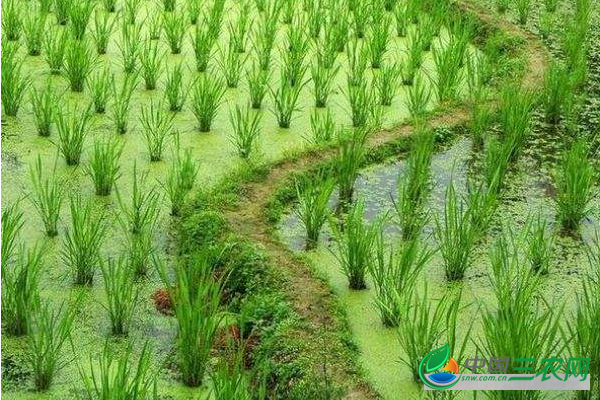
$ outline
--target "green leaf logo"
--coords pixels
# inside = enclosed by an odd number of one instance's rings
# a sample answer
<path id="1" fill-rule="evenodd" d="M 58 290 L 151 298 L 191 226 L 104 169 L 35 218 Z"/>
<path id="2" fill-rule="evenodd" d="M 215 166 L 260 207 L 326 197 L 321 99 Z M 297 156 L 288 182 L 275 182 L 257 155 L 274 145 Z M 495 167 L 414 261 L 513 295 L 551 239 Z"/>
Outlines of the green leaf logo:
<path id="1" fill-rule="evenodd" d="M 449 357 L 449 348 L 448 344 L 446 344 L 440 348 L 434 350 L 428 354 L 429 357 L 426 364 L 426 369 L 427 373 L 436 370 L 441 367 L 445 364 Z"/>

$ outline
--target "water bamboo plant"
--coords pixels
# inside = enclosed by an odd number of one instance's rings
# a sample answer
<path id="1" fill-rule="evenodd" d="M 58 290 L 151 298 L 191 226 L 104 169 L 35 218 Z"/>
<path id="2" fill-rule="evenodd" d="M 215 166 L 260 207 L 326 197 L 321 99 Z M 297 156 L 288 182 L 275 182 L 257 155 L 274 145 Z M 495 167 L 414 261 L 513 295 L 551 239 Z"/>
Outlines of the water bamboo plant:
<path id="1" fill-rule="evenodd" d="M 306 235 L 305 249 L 309 250 L 313 249 L 317 246 L 320 233 L 323 226 L 327 220 L 329 215 L 329 208 L 328 203 L 335 187 L 335 181 L 330 178 L 326 178 L 322 176 L 318 176 L 314 178 L 309 178 L 295 182 L 296 192 L 298 203 L 297 214 L 305 229 Z"/>
<path id="2" fill-rule="evenodd" d="M 185 33 L 187 29 L 187 25 L 185 15 L 181 12 L 164 12 L 162 25 L 166 40 L 169 45 L 172 54 L 180 54 Z"/>
<path id="3" fill-rule="evenodd" d="M 213 277 L 208 250 L 202 250 L 192 263 L 188 265 L 179 264 L 174 267 L 174 282 L 168 277 L 172 274 L 167 272 L 164 265 L 159 269 L 162 279 L 169 289 L 169 293 L 174 304 L 175 317 L 177 322 L 176 351 L 177 360 L 183 383 L 190 387 L 197 387 L 204 382 L 205 373 L 211 358 L 212 348 L 219 328 L 223 323 L 225 314 L 220 310 L 223 283 Z"/>
<path id="4" fill-rule="evenodd" d="M 292 119 L 294 113 L 300 110 L 297 104 L 298 102 L 300 93 L 305 83 L 293 85 L 286 79 L 282 79 L 277 89 L 269 88 L 274 106 L 273 112 L 277 119 L 279 127 L 286 129 L 290 127 Z"/>
<path id="5" fill-rule="evenodd" d="M 261 114 L 251 109 L 250 104 L 243 109 L 237 104 L 234 109 L 230 111 L 230 121 L 233 128 L 230 139 L 235 147 L 240 158 L 245 159 L 249 158 L 256 150 L 258 145 L 258 140 L 261 134 Z"/>
<path id="6" fill-rule="evenodd" d="M 82 92 L 87 78 L 92 71 L 96 63 L 96 56 L 91 49 L 86 38 L 82 38 L 81 40 L 70 39 L 66 41 L 63 69 L 64 69 L 64 75 L 69 82 L 71 91 L 76 92 Z"/>
<path id="7" fill-rule="evenodd" d="M 588 146 L 584 139 L 579 139 L 573 143 L 569 149 L 565 152 L 555 174 L 555 185 L 557 193 L 555 199 L 555 203 L 557 218 L 565 231 L 577 231 L 583 219 L 587 216 L 590 211 L 590 203 L 594 195 L 594 185 L 596 173 L 594 167 L 588 157 Z"/>
<path id="8" fill-rule="evenodd" d="M 424 208 L 428 196 L 431 189 L 431 178 L 430 165 L 434 147 L 434 136 L 431 132 L 425 131 L 420 131 L 415 133 L 410 152 L 406 163 L 406 167 L 398 179 L 398 199 L 394 203 L 394 207 L 402 233 L 402 237 L 407 240 L 412 240 L 417 238 L 428 219 L 428 215 Z"/>
<path id="9" fill-rule="evenodd" d="M 163 63 L 164 55 L 159 52 L 157 43 L 148 39 L 144 44 L 144 46 L 139 56 L 140 64 L 140 73 L 144 81 L 146 90 L 152 90 L 156 89 L 157 81 L 162 71 L 164 62 Z"/>
<path id="10" fill-rule="evenodd" d="M 178 112 L 182 110 L 189 91 L 188 89 L 184 88 L 183 71 L 181 63 L 175 65 L 172 69 L 167 68 L 167 76 L 164 91 L 166 100 L 169 106 L 169 110 L 172 112 Z"/>
<path id="11" fill-rule="evenodd" d="M 451 182 L 446 191 L 444 213 L 442 217 L 435 218 L 435 229 L 434 233 L 440 247 L 440 251 L 443 258 L 446 278 L 451 281 L 463 279 L 466 271 L 470 265 L 473 247 L 478 236 L 478 231 L 472 221 L 470 212 L 455 192 L 454 186 Z"/>
<path id="12" fill-rule="evenodd" d="M 21 30 L 23 26 L 21 4 L 14 0 L 7 0 L 2 8 L 2 22 L 1 26 L 6 40 L 13 41 L 19 41 L 21 34 Z"/>
<path id="13" fill-rule="evenodd" d="M 123 149 L 123 144 L 115 139 L 96 139 L 93 144 L 92 151 L 89 162 L 85 169 L 92 180 L 95 188 L 95 194 L 99 196 L 106 196 L 110 195 L 111 191 L 120 175 L 119 159 Z"/>
<path id="14" fill-rule="evenodd" d="M 112 86 L 112 94 L 113 102 L 110 109 L 111 113 L 111 118 L 116 132 L 121 135 L 127 133 L 128 129 L 128 119 L 132 95 L 137 85 L 137 74 L 126 74 L 119 87 L 113 78 L 111 82 Z"/>
<path id="15" fill-rule="evenodd" d="M 55 109 L 57 103 L 55 93 L 53 88 L 49 82 L 43 90 L 30 90 L 30 101 L 32 105 L 33 113 L 38 135 L 45 137 L 50 136 L 52 123 L 54 119 Z"/>
<path id="16" fill-rule="evenodd" d="M 83 397 L 87 400 L 114 400 L 128 398 L 133 398 L 141 400 L 157 399 L 157 388 L 156 377 L 157 373 L 153 371 L 153 363 L 151 359 L 151 349 L 147 341 L 140 351 L 137 361 L 132 360 L 135 352 L 133 343 L 127 344 L 125 348 L 116 355 L 111 343 L 107 340 L 97 363 L 90 358 L 90 374 L 86 374 L 84 370 L 80 368 L 80 373 L 84 388 Z"/>
<path id="17" fill-rule="evenodd" d="M 600 380 L 597 375 L 600 371 L 600 364 L 598 360 L 600 346 L 598 335 L 595 334 L 598 318 L 600 318 L 600 273 L 597 268 L 600 263 L 600 239 L 597 234 L 588 250 L 590 266 L 597 271 L 584 279 L 582 290 L 577 295 L 577 307 L 571 317 L 570 322 L 567 326 L 567 330 L 565 340 L 569 340 L 569 348 L 572 356 L 579 357 L 589 357 L 590 361 L 589 369 L 590 379 L 590 391 L 583 391 L 577 394 L 577 400 L 593 400 L 593 394 L 600 392 Z"/>
<path id="18" fill-rule="evenodd" d="M 17 238 L 24 224 L 23 215 L 24 215 L 19 206 L 19 201 L 3 207 L 1 221 L 1 260 L 2 266 L 7 266 L 11 260 L 17 246 Z"/>
<path id="19" fill-rule="evenodd" d="M 259 109 L 262 107 L 262 103 L 269 87 L 269 79 L 270 75 L 268 70 L 261 68 L 259 64 L 255 62 L 246 74 L 248 87 L 252 108 Z"/>
<path id="20" fill-rule="evenodd" d="M 39 282 L 44 260 L 43 256 L 46 251 L 44 247 L 37 244 L 28 249 L 24 245 L 20 246 L 14 263 L 6 263 L 2 254 L 3 262 L 1 267 L 2 277 L 2 329 L 7 335 L 19 336 L 31 333 L 31 312 L 39 306 Z M 7 215 L 3 212 L 3 218 L 10 218 L 13 216 Z M 6 225 L 3 219 L 3 228 L 13 228 Z M 16 221 L 6 221 L 13 225 Z M 5 239 L 3 230 L 3 240 Z"/>
<path id="21" fill-rule="evenodd" d="M 336 246 L 335 250 L 331 249 L 349 283 L 349 288 L 355 290 L 367 289 L 366 277 L 371 260 L 374 254 L 375 244 L 378 232 L 381 228 L 381 221 L 366 222 L 364 218 L 365 206 L 364 201 L 358 199 L 350 208 L 343 221 L 337 222 L 331 219 L 330 226 Z"/>
<path id="22" fill-rule="evenodd" d="M 198 128 L 200 132 L 209 132 L 213 121 L 216 116 L 218 109 L 222 102 L 223 97 L 226 91 L 226 86 L 222 80 L 209 74 L 203 74 L 197 80 L 192 90 L 191 109 L 198 122 Z"/>
<path id="23" fill-rule="evenodd" d="M 69 4 L 69 28 L 71 33 L 71 37 L 76 40 L 81 40 L 84 38 L 87 28 L 88 23 L 95 5 L 94 1 L 90 0 L 84 0 Z"/>
<path id="24" fill-rule="evenodd" d="M 1 75 L 2 83 L 0 90 L 1 101 L 4 114 L 8 116 L 16 116 L 22 102 L 26 90 L 30 83 L 29 79 L 22 74 L 22 60 L 17 58 L 17 53 L 18 47 L 10 42 L 2 43 Z"/>
<path id="25" fill-rule="evenodd" d="M 364 161 L 365 155 L 365 142 L 368 131 L 359 129 L 350 132 L 344 131 L 339 131 L 337 138 L 338 143 L 337 152 L 333 162 L 333 166 L 337 182 L 339 194 L 339 205 L 342 209 L 351 203 L 353 195 L 355 182 L 358 176 L 359 169 Z"/>
<path id="26" fill-rule="evenodd" d="M 44 36 L 47 15 L 35 9 L 27 13 L 23 23 L 23 31 L 25 35 L 25 41 L 29 56 L 36 56 L 40 55 Z"/>
<path id="27" fill-rule="evenodd" d="M 409 368 L 415 382 L 420 382 L 419 365 L 424 354 L 440 346 L 441 342 L 445 342 L 442 338 L 446 337 L 449 344 L 452 333 L 454 317 L 460 307 L 460 295 L 453 296 L 449 291 L 438 301 L 434 301 L 429 294 L 429 291 L 426 284 L 421 291 L 415 291 L 413 295 L 403 301 L 402 310 L 404 317 L 400 319 L 398 326 L 398 339 L 405 355 L 401 357 L 401 362 Z"/>
<path id="28" fill-rule="evenodd" d="M 84 143 L 87 136 L 89 134 L 91 121 L 93 115 L 90 104 L 86 109 L 79 113 L 75 109 L 67 110 L 68 115 L 64 115 L 62 110 L 56 112 L 55 118 L 55 122 L 58 135 L 58 139 L 57 146 L 59 151 L 63 156 L 67 165 L 71 166 L 79 164 L 83 150 Z"/>
<path id="29" fill-rule="evenodd" d="M 106 110 L 108 100 L 111 93 L 111 90 L 114 86 L 114 74 L 112 74 L 108 68 L 103 70 L 98 70 L 87 79 L 87 87 L 93 102 L 95 112 L 98 114 L 104 114 Z"/>
<path id="30" fill-rule="evenodd" d="M 336 130 L 336 126 L 330 111 L 328 108 L 324 114 L 315 109 L 311 115 L 310 119 L 311 131 L 311 135 L 305 139 L 317 145 L 321 145 L 330 142 L 334 137 Z"/>
<path id="31" fill-rule="evenodd" d="M 35 164 L 30 167 L 30 179 L 32 187 L 32 192 L 30 199 L 40 215 L 43 222 L 46 233 L 48 237 L 54 237 L 58 235 L 58 222 L 63 201 L 64 196 L 64 192 L 59 181 L 56 177 L 56 165 L 51 172 L 50 177 L 44 178 L 41 156 L 38 154 Z"/>
<path id="32" fill-rule="evenodd" d="M 403 242 L 397 249 L 385 242 L 383 231 L 377 237 L 375 249 L 375 256 L 369 267 L 369 272 L 372 278 L 376 293 L 374 302 L 379 312 L 383 325 L 387 327 L 397 327 L 403 315 L 405 301 L 412 296 L 418 275 L 433 255 L 433 251 L 423 245 L 416 239 Z"/>
<path id="33" fill-rule="evenodd" d="M 52 26 L 46 30 L 43 44 L 43 53 L 47 64 L 50 69 L 51 74 L 56 75 L 60 74 L 63 68 L 64 57 L 66 45 L 68 38 L 66 31 L 60 29 L 59 27 Z"/>
<path id="34" fill-rule="evenodd" d="M 105 307 L 109 316 L 112 335 L 127 335 L 129 331 L 139 297 L 140 292 L 140 288 L 134 280 L 134 271 L 129 268 L 124 257 L 120 257 L 116 259 L 109 259 L 100 263 L 103 276 L 104 286 L 104 290 L 106 297 L 106 303 Z"/>
<path id="35" fill-rule="evenodd" d="M 140 118 L 140 123 L 142 127 L 142 132 L 146 142 L 146 146 L 149 156 L 151 162 L 162 161 L 163 153 L 168 138 L 172 133 L 174 114 L 167 112 L 162 103 L 157 104 L 152 100 L 147 107 L 141 107 Z"/>
<path id="36" fill-rule="evenodd" d="M 64 345 L 70 340 L 76 313 L 76 304 L 66 309 L 63 304 L 57 309 L 46 303 L 34 310 L 32 318 L 32 332 L 28 339 L 26 361 L 32 372 L 33 385 L 37 391 L 44 391 L 50 388 L 58 372 L 70 362 L 63 349 Z"/>
<path id="37" fill-rule="evenodd" d="M 529 262 L 533 270 L 541 274 L 547 274 L 551 263 L 552 255 L 555 239 L 555 234 L 549 229 L 548 222 L 539 213 L 536 218 L 530 218 L 527 225 L 527 246 L 526 251 Z"/>
<path id="38" fill-rule="evenodd" d="M 63 247 L 61 251 L 61 257 L 65 265 L 72 270 L 74 283 L 78 285 L 91 285 L 96 271 L 101 262 L 100 249 L 107 230 L 104 213 L 93 210 L 91 201 L 84 202 L 79 195 L 70 198 L 71 226 L 66 232 Z"/>

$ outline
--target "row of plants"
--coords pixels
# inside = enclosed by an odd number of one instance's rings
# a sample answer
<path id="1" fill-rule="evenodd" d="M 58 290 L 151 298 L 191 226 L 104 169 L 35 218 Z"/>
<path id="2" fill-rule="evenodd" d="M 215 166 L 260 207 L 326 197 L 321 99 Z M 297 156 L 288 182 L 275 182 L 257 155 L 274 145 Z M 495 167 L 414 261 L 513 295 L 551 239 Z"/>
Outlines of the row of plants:
<path id="1" fill-rule="evenodd" d="M 166 311 L 175 321 L 174 357 L 182 383 L 190 387 L 205 386 L 210 376 L 212 397 L 224 399 L 302 398 L 309 391 L 316 396 L 323 392 L 337 397 L 348 382 L 334 382 L 327 369 L 348 371 L 347 360 L 353 358 L 353 349 L 345 347 L 336 339 L 346 329 L 342 322 L 331 328 L 320 328 L 306 336 L 313 328 L 300 318 L 290 306 L 281 287 L 285 284 L 272 278 L 275 271 L 258 249 L 229 230 L 220 210 L 223 193 L 236 193 L 231 186 L 240 184 L 235 177 L 226 179 L 216 190 L 204 192 L 184 208 L 178 226 L 176 261 L 167 263 L 153 248 L 139 252 L 146 258 L 143 262 L 128 254 L 114 258 L 105 258 L 100 253 L 100 240 L 105 231 L 106 221 L 79 198 L 71 202 L 71 210 L 75 219 L 72 229 L 66 232 L 64 257 L 73 263 L 75 283 L 92 284 L 96 269 L 101 272 L 105 296 L 104 305 L 114 340 L 108 340 L 99 355 L 90 357 L 88 368 L 85 360 L 79 360 L 83 398 L 91 399 L 160 398 L 161 363 L 150 342 L 141 342 L 130 330 L 143 301 L 140 297 L 141 282 L 158 274 L 166 289 L 168 305 Z M 59 305 L 47 302 L 40 290 L 40 283 L 47 272 L 44 260 L 48 255 L 47 246 L 39 245 L 28 248 L 19 244 L 19 234 L 23 224 L 23 215 L 18 204 L 4 209 L 2 217 L 2 325 L 4 334 L 26 336 L 25 358 L 35 390 L 44 391 L 52 388 L 53 383 L 73 357 L 69 344 L 83 299 L 79 297 L 69 299 Z M 131 241 L 140 239 L 152 230 L 157 220 L 157 195 L 140 180 L 136 181 L 132 199 L 119 199 L 123 208 L 119 221 Z M 316 346 L 325 352 L 340 345 L 338 356 L 325 359 L 313 353 Z M 304 358 L 286 357 L 299 351 L 307 352 Z M 215 350 L 220 361 L 214 364 Z"/>
<path id="2" fill-rule="evenodd" d="M 240 9 L 237 23 L 229 22 L 230 44 L 218 64 L 223 76 L 208 70 L 206 64 L 211 55 L 223 23 L 223 1 L 217 1 L 205 10 L 206 33 L 199 37 L 202 27 L 197 25 L 193 41 L 197 59 L 201 53 L 204 61 L 198 61 L 201 74 L 185 82 L 182 63 L 166 69 L 166 59 L 152 35 L 146 41 L 142 40 L 142 25 L 127 19 L 122 20 L 121 38 L 117 43 L 125 76 L 120 84 L 116 84 L 115 73 L 100 67 L 100 56 L 94 54 L 85 31 L 94 5 L 90 2 L 73 8 L 78 16 L 66 24 L 73 29 L 60 31 L 60 27 L 48 31 L 42 46 L 51 72 L 63 75 L 74 92 L 88 91 L 95 114 L 109 113 L 116 132 L 122 135 L 128 131 L 131 100 L 141 78 L 147 91 L 163 86 L 164 98 L 157 104 L 151 104 L 140 121 L 152 161 L 160 158 L 172 114 L 181 111 L 189 98 L 189 108 L 196 118 L 199 131 L 205 132 L 210 130 L 227 88 L 235 87 L 245 70 L 250 100 L 248 108 L 260 109 L 267 93 L 272 97 L 273 109 L 280 127 L 288 128 L 299 109 L 298 104 L 302 88 L 312 80 L 316 108 L 326 107 L 331 93 L 335 90 L 334 82 L 342 64 L 337 61 L 338 55 L 345 51 L 348 59 L 347 86 L 344 91 L 353 125 L 362 127 L 371 117 L 380 115 L 380 106 L 390 106 L 398 91 L 400 81 L 412 88 L 410 106 L 416 115 L 428 107 L 430 96 L 420 75 L 425 54 L 431 49 L 436 70 L 444 72 L 430 76 L 438 101 L 452 101 L 459 95 L 463 72 L 464 59 L 472 57 L 467 45 L 474 33 L 471 21 L 465 19 L 455 23 L 445 16 L 449 9 L 445 2 L 420 5 L 399 3 L 393 7 L 376 1 L 352 8 L 372 9 L 373 17 L 384 22 L 390 18 L 388 8 L 409 8 L 403 18 L 411 22 L 400 34 L 408 36 L 408 48 L 405 56 L 391 55 L 389 26 L 380 22 L 377 34 L 371 40 L 356 38 L 347 41 L 348 25 L 339 38 L 342 19 L 335 4 L 319 3 L 318 10 L 336 20 L 323 19 L 332 27 L 326 27 L 322 36 L 313 37 L 304 31 L 304 18 L 292 18 L 280 54 L 279 85 L 272 85 L 271 53 L 278 27 L 277 18 L 282 9 L 272 3 L 259 10 L 256 38 L 248 39 L 250 20 L 256 16 L 250 13 L 248 4 Z M 11 2 L 6 7 L 6 31 L 13 32 L 4 36 L 3 79 L 2 101 L 5 116 L 16 116 L 32 83 L 22 72 L 23 60 L 19 55 L 19 13 L 17 3 Z M 64 113 L 51 106 L 61 94 L 49 84 L 42 90 L 31 88 L 29 96 L 35 117 L 36 128 L 41 136 L 49 136 L 55 124 L 62 142 L 80 143 L 89 126 L 90 109 Z M 258 137 L 259 116 L 249 110 L 242 114 L 234 108 L 230 111 L 233 131 L 232 140 L 243 159 L 254 146 Z M 95 15 L 94 39 L 100 54 L 104 53 L 115 22 L 106 11 L 104 16 Z M 74 154 L 65 157 L 70 165 L 77 162 L 77 145 Z M 373 71 L 372 78 L 364 80 L 369 61 Z M 254 54 L 246 53 L 246 41 L 254 44 Z M 250 56 L 254 58 L 249 69 L 244 68 L 244 61 Z M 444 30 L 449 32 L 449 44 L 440 37 Z M 68 124 L 69 118 L 81 120 L 80 125 Z M 166 71 L 165 80 L 159 86 L 160 76 Z M 364 110 L 374 108 L 371 116 Z M 311 78 L 304 79 L 309 69 Z M 271 39 L 264 39 L 266 31 Z"/>
<path id="3" fill-rule="evenodd" d="M 419 358 L 431 349 L 446 335 L 454 354 L 462 355 L 466 344 L 456 342 L 456 315 L 460 309 L 460 295 L 448 294 L 438 302 L 429 297 L 426 289 L 416 291 L 416 278 L 434 252 L 413 237 L 429 216 L 421 212 L 421 198 L 428 193 L 429 160 L 433 150 L 431 133 L 421 131 L 413 138 L 403 178 L 399 179 L 398 199 L 394 204 L 403 237 L 400 246 L 385 243 L 380 233 L 386 216 L 369 223 L 364 220 L 364 203 L 359 199 L 348 209 L 346 193 L 352 193 L 353 185 L 338 177 L 341 171 L 353 171 L 349 176 L 355 177 L 359 167 L 341 167 L 344 157 L 334 158 L 330 170 L 336 171 L 335 180 L 322 171 L 299 177 L 295 192 L 281 190 L 272 204 L 281 205 L 297 199 L 297 214 L 306 231 L 307 250 L 316 247 L 321 228 L 328 222 L 337 248 L 333 251 L 352 289 L 364 289 L 369 274 L 375 290 L 374 301 L 385 326 L 398 326 L 400 343 L 406 356 L 402 360 L 412 371 L 417 383 Z M 555 236 L 546 220 L 538 216 L 531 216 L 518 240 L 511 231 L 498 238 L 490 253 L 493 272 L 491 279 L 498 302 L 498 309 L 484 309 L 484 334 L 477 346 L 490 354 L 533 354 L 542 347 L 547 353 L 562 352 L 584 356 L 596 340 L 583 333 L 593 331 L 598 307 L 590 302 L 589 287 L 597 285 L 598 277 L 593 275 L 583 278 L 583 292 L 577 296 L 579 306 L 574 314 L 564 315 L 560 307 L 557 312 L 539 302 L 541 275 L 547 273 L 553 250 Z M 440 245 L 448 279 L 461 279 L 469 263 L 469 254 L 489 225 L 493 211 L 497 207 L 499 191 L 511 165 L 518 159 L 530 134 L 534 109 L 544 109 L 548 123 L 555 124 L 560 120 L 570 118 L 566 110 L 570 99 L 579 95 L 568 79 L 553 83 L 558 64 L 553 63 L 546 74 L 544 93 L 538 98 L 530 90 L 508 85 L 500 90 L 500 104 L 497 114 L 488 106 L 486 90 L 474 85 L 471 129 L 475 144 L 486 148 L 482 183 L 468 182 L 468 195 L 464 198 L 458 197 L 452 184 L 447 189 L 443 217 L 435 219 L 435 236 Z M 556 218 L 564 232 L 574 232 L 591 211 L 590 204 L 596 193 L 597 174 L 592 162 L 586 136 L 575 134 L 576 138 L 568 145 L 553 174 L 557 194 L 554 198 Z M 339 191 L 338 204 L 343 204 L 347 212 L 339 221 L 330 210 L 336 183 Z M 538 398 L 540 394 L 531 392 L 519 393 L 493 392 L 494 398 Z M 598 239 L 588 249 L 592 271 L 597 270 Z M 578 398 L 592 398 L 598 390 L 598 381 L 593 381 L 591 393 L 577 393 Z M 488 133 L 492 124 L 498 124 L 501 134 L 497 139 Z M 513 334 L 522 330 L 525 340 L 516 342 L 511 339 Z M 574 329 L 572 323 L 560 324 L 562 317 L 583 324 Z M 523 282 L 516 294 L 509 282 Z M 531 269 L 520 268 L 525 257 Z M 355 163 L 364 165 L 364 157 Z M 580 19 L 582 12 L 575 10 Z"/>

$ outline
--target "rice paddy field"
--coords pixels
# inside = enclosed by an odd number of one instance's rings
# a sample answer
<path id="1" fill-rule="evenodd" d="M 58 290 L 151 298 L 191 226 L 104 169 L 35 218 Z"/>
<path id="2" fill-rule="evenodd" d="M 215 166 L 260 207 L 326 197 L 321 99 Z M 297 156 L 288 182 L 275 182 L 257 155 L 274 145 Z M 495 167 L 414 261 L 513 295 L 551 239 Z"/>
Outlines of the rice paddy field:
<path id="1" fill-rule="evenodd" d="M 191 400 L 313 400 L 496 399 L 501 400 L 600 399 L 600 4 L 592 0 L 3 0 L 1 6 L 1 201 L 2 207 L 1 390 L 6 399 Z M 422 358 L 446 343 L 462 374 L 489 372 L 467 370 L 465 360 L 475 357 L 533 358 L 535 371 L 542 369 L 542 357 L 589 357 L 590 390 L 425 391 L 420 373 Z M 524 374 L 513 360 L 505 373 Z M 553 372 L 566 374 L 566 362 Z"/>

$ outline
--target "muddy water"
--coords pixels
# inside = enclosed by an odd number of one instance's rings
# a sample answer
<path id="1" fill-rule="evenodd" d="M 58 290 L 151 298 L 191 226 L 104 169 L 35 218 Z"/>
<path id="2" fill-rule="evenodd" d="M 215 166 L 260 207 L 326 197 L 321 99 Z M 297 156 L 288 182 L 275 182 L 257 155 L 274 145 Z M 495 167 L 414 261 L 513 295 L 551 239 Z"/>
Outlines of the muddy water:
<path id="1" fill-rule="evenodd" d="M 471 266 L 467 271 L 463 282 L 450 285 L 445 281 L 442 260 L 438 251 L 422 273 L 417 291 L 425 281 L 433 298 L 439 298 L 444 292 L 462 289 L 464 310 L 460 316 L 459 341 L 463 336 L 472 316 L 476 316 L 466 355 L 474 354 L 475 343 L 482 343 L 481 309 L 494 306 L 495 301 L 489 279 L 488 249 L 502 226 L 510 226 L 516 233 L 525 226 L 528 217 L 539 212 L 554 226 L 553 192 L 551 179 L 553 154 L 561 147 L 556 139 L 546 134 L 539 126 L 534 131 L 526 152 L 520 161 L 510 172 L 507 186 L 501 196 L 501 203 L 495 213 L 489 234 L 475 249 Z M 420 397 L 422 385 L 415 384 L 408 369 L 400 360 L 403 354 L 394 329 L 384 328 L 374 305 L 374 290 L 354 291 L 348 289 L 347 280 L 331 252 L 333 248 L 329 233 L 326 227 L 317 250 L 307 254 L 307 258 L 317 271 L 326 275 L 347 313 L 350 326 L 360 350 L 360 359 L 369 379 L 386 400 L 396 400 Z M 600 202 L 597 196 L 592 205 L 593 213 L 582 224 L 580 238 L 558 236 L 550 272 L 543 280 L 542 292 L 550 304 L 562 304 L 566 300 L 566 313 L 573 312 L 574 296 L 581 288 L 582 279 L 589 271 L 584 247 L 593 239 L 595 230 L 600 229 Z M 429 207 L 434 218 L 443 212 L 445 190 L 452 181 L 458 193 L 465 194 L 467 174 L 476 173 L 482 151 L 473 147 L 469 138 L 463 136 L 434 156 L 431 165 L 433 187 L 429 200 Z M 403 160 L 394 159 L 384 164 L 364 169 L 356 185 L 356 196 L 364 199 L 367 209 L 364 216 L 370 220 L 386 212 L 393 214 L 393 202 L 397 189 L 397 180 L 405 165 Z M 278 232 L 282 241 L 297 252 L 301 252 L 304 244 L 302 228 L 295 213 L 291 210 L 281 221 Z M 433 248 L 437 247 L 432 234 L 434 224 L 430 223 L 424 228 L 423 239 Z M 398 239 L 399 228 L 392 222 L 384 227 L 392 241 Z M 554 392 L 552 396 L 568 396 Z"/>

